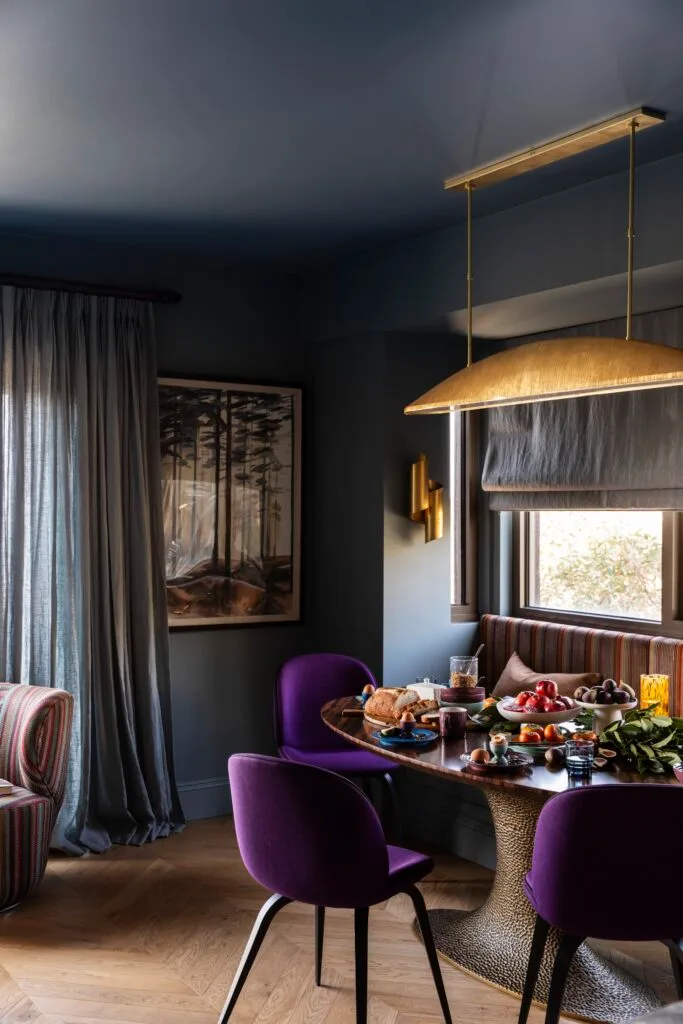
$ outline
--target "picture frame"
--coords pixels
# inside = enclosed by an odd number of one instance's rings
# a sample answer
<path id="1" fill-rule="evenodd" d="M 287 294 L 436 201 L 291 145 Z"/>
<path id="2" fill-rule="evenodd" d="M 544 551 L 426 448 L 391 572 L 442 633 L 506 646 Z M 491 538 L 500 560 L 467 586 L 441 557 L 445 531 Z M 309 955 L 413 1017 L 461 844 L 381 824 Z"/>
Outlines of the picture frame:
<path id="1" fill-rule="evenodd" d="M 158 378 L 162 504 L 169 629 L 177 629 L 294 623 L 301 620 L 302 409 L 301 387 L 163 376 Z"/>

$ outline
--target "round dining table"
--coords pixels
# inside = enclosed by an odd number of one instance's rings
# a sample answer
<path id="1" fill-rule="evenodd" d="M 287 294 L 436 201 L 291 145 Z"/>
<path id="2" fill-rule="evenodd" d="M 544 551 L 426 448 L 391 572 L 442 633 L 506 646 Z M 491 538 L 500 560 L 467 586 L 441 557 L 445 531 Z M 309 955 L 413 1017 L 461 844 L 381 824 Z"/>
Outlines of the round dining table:
<path id="1" fill-rule="evenodd" d="M 350 742 L 398 764 L 483 790 L 488 802 L 495 831 L 497 859 L 493 886 L 484 904 L 474 911 L 430 910 L 430 918 L 437 948 L 445 960 L 486 982 L 511 993 L 521 995 L 536 917 L 522 886 L 531 863 L 537 819 L 546 800 L 559 793 L 583 785 L 627 785 L 634 782 L 677 784 L 674 776 L 642 776 L 615 768 L 595 773 L 588 779 L 571 780 L 564 768 L 554 769 L 536 764 L 514 774 L 473 773 L 462 756 L 488 744 L 486 732 L 468 731 L 462 740 L 438 738 L 425 747 L 399 749 L 382 746 L 377 738 L 378 728 L 358 714 L 358 700 L 350 696 L 327 703 L 320 712 L 327 726 Z M 563 1014 L 579 1019 L 624 1024 L 663 1005 L 658 995 L 641 981 L 583 942 L 572 961 L 563 1003 Z M 551 930 L 536 988 L 536 1001 L 545 1005 L 559 934 Z M 586 881 L 585 900 L 630 898 L 619 882 L 607 892 Z"/>

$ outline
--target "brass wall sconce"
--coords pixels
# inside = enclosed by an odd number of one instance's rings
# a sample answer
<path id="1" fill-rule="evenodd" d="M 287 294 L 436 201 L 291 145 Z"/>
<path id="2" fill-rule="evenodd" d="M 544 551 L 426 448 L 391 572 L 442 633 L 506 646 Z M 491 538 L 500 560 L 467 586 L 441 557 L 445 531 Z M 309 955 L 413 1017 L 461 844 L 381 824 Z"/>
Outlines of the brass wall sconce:
<path id="1" fill-rule="evenodd" d="M 411 465 L 410 519 L 414 522 L 424 523 L 426 543 L 443 537 L 443 485 L 435 481 L 429 479 L 428 463 L 427 456 L 421 452 L 417 461 Z"/>

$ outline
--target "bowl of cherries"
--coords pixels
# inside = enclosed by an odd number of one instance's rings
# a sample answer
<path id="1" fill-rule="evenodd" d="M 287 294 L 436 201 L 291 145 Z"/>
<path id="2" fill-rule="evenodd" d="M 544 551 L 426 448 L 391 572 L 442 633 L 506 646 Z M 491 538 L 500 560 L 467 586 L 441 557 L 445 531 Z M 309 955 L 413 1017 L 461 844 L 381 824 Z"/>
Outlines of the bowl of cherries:
<path id="1" fill-rule="evenodd" d="M 576 701 L 569 697 L 559 695 L 557 685 L 552 679 L 542 679 L 535 685 L 535 691 L 525 690 L 513 697 L 503 698 L 498 704 L 497 709 L 501 716 L 509 721 L 530 721 L 544 725 L 561 723 L 572 720 L 580 710 Z"/>

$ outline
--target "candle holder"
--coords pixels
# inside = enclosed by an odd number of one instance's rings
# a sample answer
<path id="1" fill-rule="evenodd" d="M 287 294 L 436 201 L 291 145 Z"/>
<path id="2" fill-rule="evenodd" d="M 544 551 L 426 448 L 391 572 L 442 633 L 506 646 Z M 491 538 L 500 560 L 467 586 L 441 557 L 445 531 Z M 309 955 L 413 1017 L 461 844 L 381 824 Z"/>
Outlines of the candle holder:
<path id="1" fill-rule="evenodd" d="M 656 712 L 665 715 L 669 715 L 670 678 L 668 674 L 641 674 L 640 679 L 640 708 L 647 708 L 653 704 L 657 704 Z"/>

